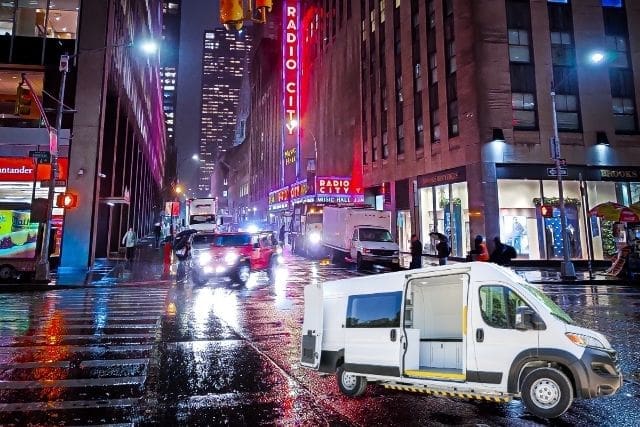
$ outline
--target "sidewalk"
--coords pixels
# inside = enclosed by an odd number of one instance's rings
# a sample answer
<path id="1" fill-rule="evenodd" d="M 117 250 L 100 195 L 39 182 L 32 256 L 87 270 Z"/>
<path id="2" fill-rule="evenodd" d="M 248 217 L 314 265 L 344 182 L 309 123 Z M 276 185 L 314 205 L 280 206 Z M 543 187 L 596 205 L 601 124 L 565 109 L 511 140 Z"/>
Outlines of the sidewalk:
<path id="1" fill-rule="evenodd" d="M 154 249 L 154 243 L 155 239 L 151 237 L 146 237 L 139 240 L 136 252 L 136 258 L 130 266 L 125 259 L 97 259 L 91 269 L 86 273 L 66 273 L 59 276 L 55 270 L 51 274 L 51 282 L 47 284 L 23 282 L 13 283 L 0 283 L 0 292 L 40 291 L 56 289 L 69 289 L 87 287 L 113 286 L 120 284 L 160 284 L 168 282 L 170 278 L 163 270 L 163 248 Z"/>
<path id="2" fill-rule="evenodd" d="M 559 269 L 546 267 L 523 267 L 518 266 L 512 267 L 515 272 L 532 284 L 553 284 L 564 283 L 580 285 L 604 285 L 627 284 L 631 282 L 614 276 L 605 275 L 603 270 L 593 270 L 593 276 L 589 278 L 589 272 L 584 270 L 576 270 L 576 280 L 566 280 L 561 277 Z M 439 265 L 437 258 L 430 256 L 423 256 L 423 266 Z M 410 262 L 410 256 L 402 254 L 401 264 L 407 269 Z M 457 264 L 462 262 L 449 259 L 448 264 Z"/>

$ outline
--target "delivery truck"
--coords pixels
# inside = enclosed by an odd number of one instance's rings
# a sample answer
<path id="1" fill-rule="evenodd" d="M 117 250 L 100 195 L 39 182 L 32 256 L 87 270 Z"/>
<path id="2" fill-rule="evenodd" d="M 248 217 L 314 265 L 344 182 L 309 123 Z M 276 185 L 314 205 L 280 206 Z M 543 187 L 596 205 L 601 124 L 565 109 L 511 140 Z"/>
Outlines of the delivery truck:
<path id="1" fill-rule="evenodd" d="M 213 198 L 201 198 L 197 199 L 190 199 L 188 206 L 188 224 L 189 228 L 201 231 L 215 231 L 217 227 L 216 221 L 217 207 L 217 199 Z"/>
<path id="2" fill-rule="evenodd" d="M 399 268 L 399 248 L 391 233 L 391 213 L 387 211 L 377 211 L 372 209 L 356 207 L 340 207 L 326 206 L 323 211 L 322 230 L 322 241 L 323 245 L 336 263 L 345 261 L 356 263 L 360 270 L 371 264 L 380 264 L 395 270 Z"/>
<path id="3" fill-rule="evenodd" d="M 604 335 L 580 326 L 545 294 L 509 269 L 486 262 L 467 263 L 376 275 L 308 285 L 304 288 L 304 315 L 301 343 L 301 366 L 336 375 L 339 390 L 349 397 L 363 394 L 368 383 L 375 383 L 390 389 L 433 395 L 494 402 L 506 402 L 519 398 L 533 415 L 545 418 L 557 418 L 570 408 L 574 400 L 613 395 L 623 385 L 618 355 Z"/>

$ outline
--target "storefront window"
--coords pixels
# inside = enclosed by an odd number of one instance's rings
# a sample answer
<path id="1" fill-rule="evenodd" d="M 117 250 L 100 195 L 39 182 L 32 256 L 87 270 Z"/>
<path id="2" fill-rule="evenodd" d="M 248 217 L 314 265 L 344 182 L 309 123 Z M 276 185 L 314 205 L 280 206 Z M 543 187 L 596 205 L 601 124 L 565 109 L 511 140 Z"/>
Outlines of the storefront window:
<path id="1" fill-rule="evenodd" d="M 70 39 L 75 39 L 76 37 L 79 4 L 79 0 L 56 0 L 55 3 L 51 1 L 47 29 L 47 37 L 51 38 Z"/>
<path id="2" fill-rule="evenodd" d="M 451 235 L 451 239 L 452 255 L 459 257 L 466 257 L 467 252 L 471 249 L 470 244 L 469 212 L 467 186 L 467 183 L 455 183 L 451 185 L 451 198 L 453 205 L 453 216 L 454 220 Z"/>
<path id="3" fill-rule="evenodd" d="M 540 181 L 534 180 L 507 180 L 498 180 L 498 196 L 500 208 L 500 240 L 515 248 L 519 258 L 530 259 L 545 259 L 544 244 L 540 242 L 540 233 L 542 226 L 536 207 L 536 200 L 540 201 Z M 488 236 L 489 240 L 494 236 Z"/>
<path id="4" fill-rule="evenodd" d="M 10 36 L 13 32 L 14 10 L 15 6 L 15 2 L 12 0 L 10 1 L 2 1 L 0 4 L 0 36 Z"/>
<path id="5" fill-rule="evenodd" d="M 401 252 L 409 252 L 410 248 L 411 228 L 412 228 L 410 210 L 399 210 L 397 216 L 397 230 L 398 242 Z"/>
<path id="6" fill-rule="evenodd" d="M 631 204 L 633 204 L 640 203 L 640 183 L 630 183 L 630 192 Z"/>
<path id="7" fill-rule="evenodd" d="M 20 36 L 35 37 L 44 37 L 45 33 L 45 24 L 47 1 L 45 0 L 19 0 L 15 17 L 16 25 L 15 27 L 16 35 Z"/>
<path id="8" fill-rule="evenodd" d="M 593 245 L 594 259 L 599 260 L 608 259 L 616 253 L 616 238 L 614 238 L 615 230 L 615 223 L 611 221 L 607 221 L 596 217 L 591 217 L 589 220 L 593 240 Z M 614 182 L 588 182 L 587 186 L 589 201 L 589 209 L 599 204 L 609 202 L 618 202 L 617 192 L 616 188 L 618 184 Z"/>
<path id="9" fill-rule="evenodd" d="M 452 252 L 450 256 L 459 257 L 465 257 L 470 246 L 468 204 L 467 183 L 455 183 L 420 189 L 420 209 L 423 241 L 426 253 L 436 254 L 435 246 L 439 242 L 428 237 L 430 233 L 434 231 L 444 234 L 448 237 Z"/>

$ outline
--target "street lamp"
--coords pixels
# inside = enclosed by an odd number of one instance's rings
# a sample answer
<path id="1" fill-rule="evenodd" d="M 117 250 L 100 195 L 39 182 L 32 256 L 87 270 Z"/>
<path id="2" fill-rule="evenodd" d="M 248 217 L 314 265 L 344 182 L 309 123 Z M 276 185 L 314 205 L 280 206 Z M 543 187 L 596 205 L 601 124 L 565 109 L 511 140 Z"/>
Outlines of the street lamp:
<path id="1" fill-rule="evenodd" d="M 555 161 L 555 172 L 557 177 L 560 214 L 563 242 L 563 259 L 560 272 L 563 279 L 576 279 L 575 267 L 570 259 L 566 211 L 562 179 L 562 170 L 561 166 L 562 159 L 561 155 L 557 113 L 556 106 L 556 87 L 562 84 L 564 80 L 557 85 L 552 81 L 550 96 L 551 95 L 553 118 L 553 136 L 551 154 Z M 590 53 L 588 57 L 590 62 L 595 65 L 602 64 L 606 58 L 605 54 L 599 51 L 595 51 Z"/>
<path id="2" fill-rule="evenodd" d="M 42 242 L 40 252 L 35 271 L 35 279 L 39 281 L 49 281 L 50 277 L 50 268 L 48 251 L 50 238 L 55 189 L 55 185 L 57 176 L 57 138 L 60 133 L 62 125 L 62 115 L 64 112 L 64 106 L 66 83 L 70 60 L 87 51 L 79 51 L 73 55 L 65 54 L 60 55 L 59 66 L 59 70 L 61 73 L 61 78 L 58 99 L 55 99 L 57 106 L 56 114 L 55 129 L 50 129 L 50 145 L 49 149 L 50 153 L 51 170 L 49 180 L 47 217 L 42 238 Z M 149 56 L 157 51 L 157 46 L 154 41 L 148 40 L 141 45 L 141 49 Z M 125 47 L 131 47 L 133 43 L 108 46 L 87 50 L 91 52 L 106 50 L 110 48 Z M 40 112 L 44 117 L 44 111 Z"/>

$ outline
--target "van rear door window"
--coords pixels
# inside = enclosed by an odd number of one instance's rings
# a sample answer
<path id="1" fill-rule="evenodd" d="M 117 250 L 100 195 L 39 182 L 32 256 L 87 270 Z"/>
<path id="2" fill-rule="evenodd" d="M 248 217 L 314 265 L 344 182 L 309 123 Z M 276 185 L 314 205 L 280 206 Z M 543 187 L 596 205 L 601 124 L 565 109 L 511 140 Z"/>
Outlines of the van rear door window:
<path id="1" fill-rule="evenodd" d="M 402 297 L 402 292 L 391 292 L 389 293 L 383 293 L 359 295 L 354 295 L 349 297 L 348 302 L 346 325 L 347 328 L 394 328 L 400 326 L 400 320 Z"/>

